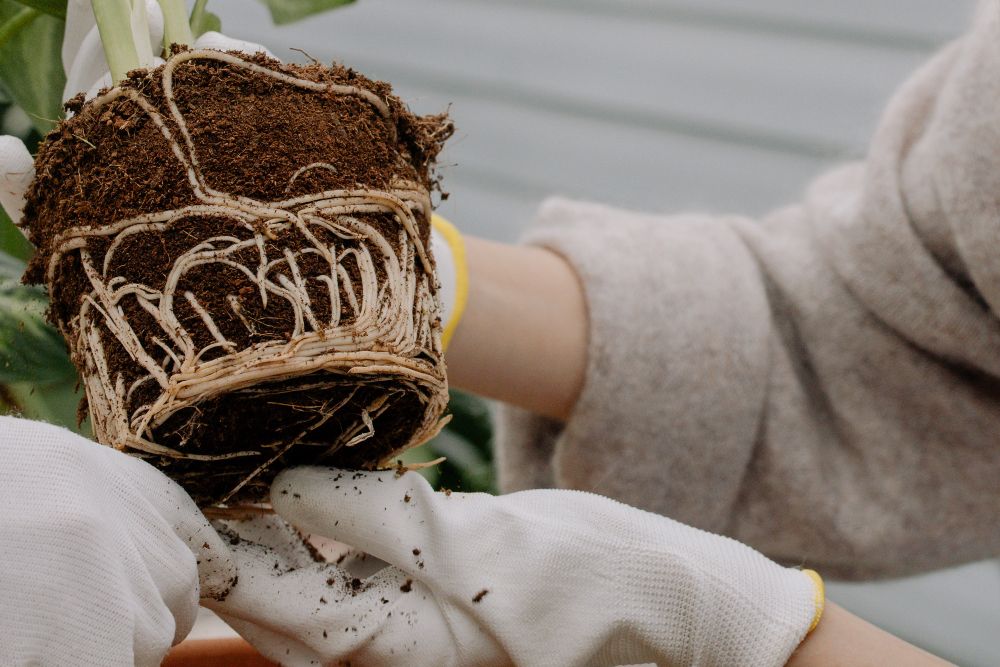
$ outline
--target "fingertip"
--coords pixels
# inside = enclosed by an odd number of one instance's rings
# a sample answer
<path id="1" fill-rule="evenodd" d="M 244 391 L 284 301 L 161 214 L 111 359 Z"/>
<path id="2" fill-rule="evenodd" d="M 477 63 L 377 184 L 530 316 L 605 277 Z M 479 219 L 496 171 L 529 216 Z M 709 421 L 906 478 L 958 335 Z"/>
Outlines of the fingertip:
<path id="1" fill-rule="evenodd" d="M 148 33 L 153 52 L 158 54 L 161 50 L 164 34 L 164 19 L 161 8 L 157 0 L 146 0 L 146 13 Z"/>
<path id="2" fill-rule="evenodd" d="M 33 158 L 24 143 L 19 138 L 9 135 L 2 135 L 0 138 L 0 163 L 4 174 L 21 173 L 28 171 L 33 171 Z"/>
<path id="3" fill-rule="evenodd" d="M 151 40 L 155 42 L 152 38 L 158 30 L 162 41 L 162 35 L 164 19 L 158 0 L 146 0 L 146 11 L 147 23 L 150 32 Z"/>

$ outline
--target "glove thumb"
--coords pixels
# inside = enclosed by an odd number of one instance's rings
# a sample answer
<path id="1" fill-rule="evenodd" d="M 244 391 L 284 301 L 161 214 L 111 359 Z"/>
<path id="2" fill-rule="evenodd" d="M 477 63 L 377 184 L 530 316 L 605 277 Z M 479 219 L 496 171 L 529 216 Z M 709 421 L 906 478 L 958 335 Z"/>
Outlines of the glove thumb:
<path id="1" fill-rule="evenodd" d="M 467 519 L 466 512 L 476 504 L 475 494 L 453 494 L 455 501 L 446 513 L 439 510 L 442 499 L 419 473 L 409 472 L 399 477 L 392 471 L 361 472 L 319 467 L 303 466 L 282 471 L 275 479 L 271 488 L 272 507 L 279 515 L 301 530 L 337 540 L 403 569 L 414 564 L 413 548 L 421 548 L 420 538 L 429 543 L 455 531 Z"/>
<path id="2" fill-rule="evenodd" d="M 22 218 L 26 192 L 34 176 L 34 160 L 21 140 L 15 137 L 5 135 L 0 137 L 0 204 L 15 225 L 19 225 Z"/>

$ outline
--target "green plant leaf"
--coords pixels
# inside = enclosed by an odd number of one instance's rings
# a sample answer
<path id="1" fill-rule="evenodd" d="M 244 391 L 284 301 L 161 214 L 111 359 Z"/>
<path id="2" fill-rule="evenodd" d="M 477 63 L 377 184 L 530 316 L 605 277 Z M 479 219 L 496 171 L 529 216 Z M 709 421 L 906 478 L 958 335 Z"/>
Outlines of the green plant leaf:
<path id="1" fill-rule="evenodd" d="M 470 442 L 446 428 L 426 446 L 437 456 L 444 456 L 447 460 L 442 463 L 438 483 L 453 490 L 470 491 L 495 492 L 492 463 L 482 452 L 478 443 Z"/>
<path id="2" fill-rule="evenodd" d="M 29 22 L 23 25 L 0 48 L 0 82 L 8 96 L 28 114 L 37 130 L 43 134 L 51 130 L 61 113 L 61 98 L 65 80 L 60 54 L 64 22 L 56 17 L 45 14 L 38 14 Z M 10 22 L 26 11 L 35 12 L 14 0 L 0 0 L 0 31 Z"/>
<path id="3" fill-rule="evenodd" d="M 31 256 L 33 249 L 31 245 L 20 231 L 13 224 L 1 207 L 0 209 L 0 253 L 5 253 L 18 259 L 22 260 L 26 260 Z"/>
<path id="4" fill-rule="evenodd" d="M 425 456 L 430 459 L 445 455 L 447 460 L 436 467 L 436 483 L 442 487 L 469 492 L 476 491 L 495 493 L 496 489 L 493 467 L 492 439 L 493 435 L 492 422 L 489 406 L 487 402 L 470 394 L 452 390 L 448 410 L 453 419 L 441 433 L 419 450 L 427 450 Z"/>
<path id="5" fill-rule="evenodd" d="M 205 11 L 208 0 L 196 0 L 192 9 L 190 17 L 190 24 L 192 32 L 196 38 L 207 32 L 212 31 L 221 32 L 221 19 L 213 13 Z"/>
<path id="6" fill-rule="evenodd" d="M 197 21 L 192 23 L 192 32 L 196 38 L 209 31 L 221 32 L 222 28 L 222 23 L 219 16 L 211 12 L 206 11 L 200 14 Z"/>
<path id="7" fill-rule="evenodd" d="M 485 458 L 475 445 L 471 442 L 451 431 L 445 429 L 432 440 L 430 445 L 438 455 L 447 457 L 449 463 L 463 470 L 473 470 L 485 466 L 489 466 L 489 460 Z"/>
<path id="8" fill-rule="evenodd" d="M 295 22 L 311 15 L 319 13 L 352 3 L 355 0 L 262 0 L 269 10 L 274 24 L 281 25 Z"/>
<path id="9" fill-rule="evenodd" d="M 47 384 L 75 380 L 76 372 L 69 359 L 64 342 L 60 334 L 45 321 L 45 312 L 49 301 L 41 287 L 21 285 L 19 280 L 24 268 L 24 263 L 9 255 L 0 252 L 0 383 L 7 384 L 28 382 L 40 384 Z"/>
<path id="10" fill-rule="evenodd" d="M 43 14 L 33 9 L 22 7 L 19 11 L 0 24 L 0 48 L 14 37 L 24 30 L 35 20 Z"/>
<path id="11" fill-rule="evenodd" d="M 88 436 L 91 432 L 88 420 L 81 425 L 77 426 L 77 408 L 84 393 L 73 378 L 50 384 L 41 384 L 34 382 L 14 384 L 5 387 L 5 392 L 13 401 L 13 410 L 8 410 L 30 419 L 39 420 L 59 425 Z"/>
<path id="12" fill-rule="evenodd" d="M 65 20 L 67 9 L 67 0 L 17 0 L 18 3 L 54 17 Z"/>
<path id="13" fill-rule="evenodd" d="M 457 434 L 470 442 L 475 443 L 481 452 L 487 459 L 491 458 L 492 430 L 492 421 L 488 404 L 483 400 L 473 395 L 453 389 L 450 393 L 448 409 L 453 418 L 446 429 Z"/>

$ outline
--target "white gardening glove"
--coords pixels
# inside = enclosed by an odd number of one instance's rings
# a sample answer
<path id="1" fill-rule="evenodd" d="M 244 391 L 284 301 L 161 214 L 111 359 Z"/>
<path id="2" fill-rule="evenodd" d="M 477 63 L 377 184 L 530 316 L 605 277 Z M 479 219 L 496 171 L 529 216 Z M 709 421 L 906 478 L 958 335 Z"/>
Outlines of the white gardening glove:
<path id="1" fill-rule="evenodd" d="M 0 204 L 15 225 L 19 225 L 23 216 L 26 192 L 34 176 L 34 162 L 32 156 L 19 138 L 7 135 L 0 135 Z"/>
<path id="2" fill-rule="evenodd" d="M 147 463 L 92 442 L 59 427 L 11 417 L 0 417 L 0 665 L 159 665 L 171 645 L 181 640 L 190 630 L 196 617 L 199 594 L 199 564 L 206 581 L 200 595 L 224 595 L 235 573 L 225 545 L 182 489 Z"/>
<path id="3" fill-rule="evenodd" d="M 364 473 L 308 467 L 281 472 L 272 486 L 271 499 L 276 513 L 302 530 L 347 543 L 391 565 L 362 580 L 332 564 L 291 562 L 259 545 L 245 543 L 232 547 L 240 578 L 224 602 L 205 602 L 267 656 L 286 665 L 329 664 L 336 660 L 364 665 L 528 665 L 533 666 L 612 665 L 654 662 L 663 665 L 782 666 L 819 616 L 822 606 L 821 581 L 812 573 L 781 567 L 744 545 L 596 495 L 576 491 L 537 490 L 496 497 L 484 494 L 436 493 L 419 474 Z"/>

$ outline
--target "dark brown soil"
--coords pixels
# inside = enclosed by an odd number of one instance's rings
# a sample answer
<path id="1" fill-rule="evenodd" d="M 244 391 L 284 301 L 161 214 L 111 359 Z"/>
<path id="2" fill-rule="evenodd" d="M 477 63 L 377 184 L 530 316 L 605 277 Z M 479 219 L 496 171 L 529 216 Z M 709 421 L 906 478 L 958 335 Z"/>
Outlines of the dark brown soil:
<path id="1" fill-rule="evenodd" d="M 254 62 L 307 80 L 355 86 L 371 91 L 388 104 L 392 121 L 388 125 L 372 105 L 354 96 L 299 89 L 264 75 L 215 61 L 188 61 L 176 69 L 173 95 L 190 132 L 205 183 L 213 190 L 266 203 L 329 190 L 364 188 L 387 190 L 394 179 L 406 179 L 434 189 L 433 162 L 452 128 L 445 116 L 415 117 L 392 93 L 389 84 L 368 79 L 343 66 L 285 65 L 258 55 Z M 186 452 L 210 454 L 259 449 L 259 456 L 208 462 L 164 457 L 146 457 L 182 484 L 200 505 L 212 504 L 310 424 L 325 406 L 335 405 L 355 391 L 353 399 L 331 420 L 312 432 L 230 500 L 264 500 L 272 476 L 288 465 L 318 462 L 361 468 L 370 468 L 408 441 L 425 413 L 420 393 L 393 376 L 360 387 L 354 379 L 326 371 L 247 388 L 215 397 L 173 415 L 153 433 L 152 441 Z M 37 249 L 25 280 L 43 283 L 58 233 L 81 226 L 102 227 L 134 216 L 199 204 L 187 175 L 158 127 L 134 101 L 120 98 L 100 108 L 74 100 L 67 106 L 76 113 L 46 137 L 36 159 L 37 176 L 28 194 L 24 222 Z M 212 317 L 221 334 L 239 350 L 292 336 L 293 310 L 286 300 L 273 298 L 263 305 L 257 285 L 238 269 L 214 263 L 189 270 L 175 290 L 175 316 L 201 349 L 216 340 L 197 312 L 180 296 L 189 290 Z M 109 262 L 109 274 L 161 291 L 177 258 L 211 238 L 249 239 L 254 233 L 227 216 L 187 216 L 164 230 L 146 231 L 122 238 Z M 67 252 L 59 263 L 49 287 L 52 303 L 50 318 L 72 344 L 78 336 L 80 301 L 93 290 L 76 252 Z M 357 422 L 363 408 L 385 391 L 393 391 L 393 407 L 375 418 L 375 436 L 355 447 L 328 451 L 344 428 Z M 316 278 L 330 271 L 318 255 L 303 254 L 298 264 L 318 321 L 327 323 L 331 315 L 328 287 Z M 120 377 L 128 388 L 145 373 L 107 328 L 99 327 L 112 377 Z M 154 339 L 164 340 L 163 330 L 133 296 L 119 304 L 145 350 L 157 349 Z M 139 90 L 166 119 L 169 130 L 179 139 L 179 129 L 170 118 L 158 71 L 134 73 L 124 85 Z M 265 243 L 267 256 L 280 256 L 283 248 L 306 248 L 309 242 L 291 227 Z M 355 217 L 396 239 L 400 223 L 387 213 L 365 213 Z M 128 412 L 151 401 L 160 391 L 154 381 L 139 385 L 128 398 Z M 86 247 L 96 265 L 103 265 L 111 241 L 90 237 Z M 341 286 L 342 325 L 354 318 Z M 253 265 L 257 249 L 232 256 L 240 264 Z M 342 264 L 355 281 L 361 268 L 348 257 Z M 314 232 L 321 243 L 341 242 L 332 232 Z M 429 219 L 418 219 L 418 234 L 429 239 Z M 336 169 L 312 168 L 292 178 L 303 166 L 326 162 Z M 217 346 L 201 358 L 208 361 L 228 352 Z M 243 320 L 235 314 L 229 297 L 237 297 Z M 292 279 L 287 265 L 275 271 Z"/>

